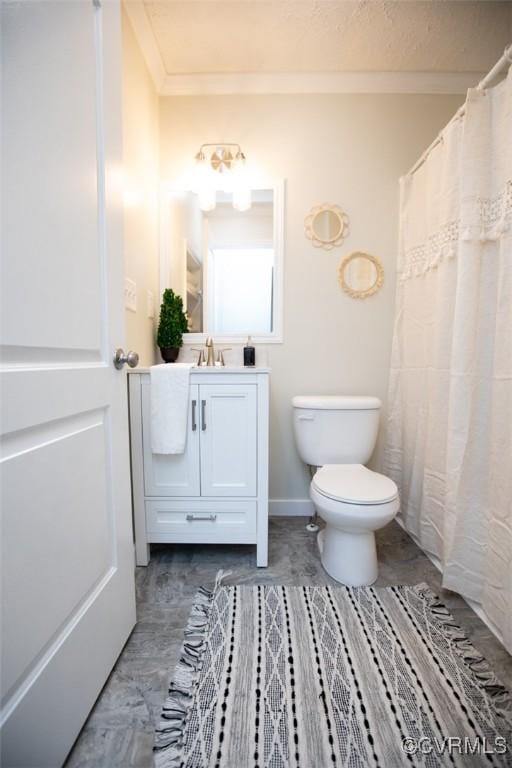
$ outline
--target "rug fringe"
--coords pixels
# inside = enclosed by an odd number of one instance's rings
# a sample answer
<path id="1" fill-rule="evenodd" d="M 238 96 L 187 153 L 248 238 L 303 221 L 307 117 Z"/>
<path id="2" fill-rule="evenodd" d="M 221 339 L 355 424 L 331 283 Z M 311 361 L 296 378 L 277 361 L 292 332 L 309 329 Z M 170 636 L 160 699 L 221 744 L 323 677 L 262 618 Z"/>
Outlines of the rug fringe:
<path id="1" fill-rule="evenodd" d="M 471 671 L 481 687 L 491 699 L 495 709 L 507 722 L 508 726 L 512 728 L 512 694 L 498 679 L 487 661 L 475 648 L 463 629 L 455 621 L 447 608 L 438 596 L 425 582 L 411 588 L 418 596 L 426 602 L 434 619 L 440 624 L 457 652 L 462 658 L 465 664 Z"/>
<path id="2" fill-rule="evenodd" d="M 184 632 L 184 639 L 172 681 L 169 687 L 168 696 L 163 706 L 160 723 L 156 730 L 154 748 L 154 768 L 180 768 L 184 735 L 187 716 L 193 696 L 195 683 L 201 668 L 207 630 L 213 598 L 223 579 L 230 575 L 231 571 L 218 570 L 212 591 L 202 587 L 196 593 L 187 625 Z"/>
<path id="3" fill-rule="evenodd" d="M 214 587 L 214 592 L 219 587 L 224 579 L 231 575 L 232 575 L 232 571 L 230 570 L 225 571 L 221 569 L 217 572 Z"/>

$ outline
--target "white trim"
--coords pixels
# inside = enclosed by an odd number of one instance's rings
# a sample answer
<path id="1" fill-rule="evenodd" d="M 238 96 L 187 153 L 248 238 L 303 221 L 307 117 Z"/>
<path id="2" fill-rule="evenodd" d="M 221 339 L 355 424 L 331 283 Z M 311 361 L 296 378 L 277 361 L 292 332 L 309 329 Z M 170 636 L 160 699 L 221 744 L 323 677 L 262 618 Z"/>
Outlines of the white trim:
<path id="1" fill-rule="evenodd" d="M 123 4 L 132 26 L 137 41 L 158 94 L 163 94 L 165 85 L 168 76 L 166 72 L 156 40 L 153 29 L 146 12 L 144 5 L 143 0 L 123 0 Z"/>
<path id="2" fill-rule="evenodd" d="M 259 335 L 250 333 L 227 335 L 229 334 L 214 334 L 207 332 L 201 333 L 198 332 L 194 333 L 183 333 L 183 345 L 188 346 L 195 345 L 204 346 L 208 337 L 213 336 L 216 345 L 221 344 L 231 344 L 245 346 L 247 342 L 248 336 L 250 336 L 251 344 L 278 344 L 283 343 L 283 339 L 281 335 L 271 334 L 263 334 Z"/>
<path id="3" fill-rule="evenodd" d="M 269 507 L 268 503 L 269 483 L 269 438 L 270 388 L 269 375 L 258 375 L 257 380 L 257 431 L 255 436 L 257 443 L 257 534 L 256 538 L 257 546 L 257 567 L 268 567 L 268 525 Z"/>
<path id="4" fill-rule="evenodd" d="M 355 72 L 301 73 L 237 73 L 215 74 L 166 74 L 160 89 L 161 95 L 172 96 L 250 94 L 341 94 L 345 93 L 418 94 L 463 94 L 482 77 L 482 73 L 478 72 Z"/>
<path id="5" fill-rule="evenodd" d="M 294 517 L 298 516 L 305 517 L 311 517 L 314 513 L 314 505 L 310 499 L 269 499 L 269 517 L 276 517 L 287 516 Z"/>
<path id="6" fill-rule="evenodd" d="M 285 244 L 285 195 L 286 191 L 285 180 L 275 183 L 273 189 L 274 211 L 274 226 L 275 274 L 273 304 L 273 313 L 274 327 L 273 332 L 269 337 L 267 342 L 278 343 L 283 341 L 284 320 L 284 274 L 285 266 L 284 262 Z"/>
<path id="7" fill-rule="evenodd" d="M 159 210 L 159 288 L 158 307 L 161 303 L 164 289 L 168 287 L 170 272 L 170 249 L 169 245 L 170 239 L 169 229 L 170 225 L 169 204 L 166 182 L 160 182 Z"/>
<path id="8" fill-rule="evenodd" d="M 102 287 L 100 299 L 101 323 L 101 356 L 103 364 L 110 363 L 110 354 L 108 293 L 107 254 L 106 195 L 106 167 L 104 83 L 105 79 L 104 60 L 103 11 L 101 4 L 94 4 L 93 8 L 94 28 L 95 89 L 95 114 L 96 152 L 96 174 L 98 231 L 98 248 Z"/>

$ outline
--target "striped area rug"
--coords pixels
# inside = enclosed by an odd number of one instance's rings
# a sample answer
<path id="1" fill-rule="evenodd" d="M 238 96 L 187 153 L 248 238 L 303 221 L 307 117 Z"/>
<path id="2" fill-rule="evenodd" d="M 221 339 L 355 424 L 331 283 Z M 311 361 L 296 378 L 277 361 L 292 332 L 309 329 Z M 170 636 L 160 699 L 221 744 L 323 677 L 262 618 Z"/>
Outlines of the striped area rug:
<path id="1" fill-rule="evenodd" d="M 512 766 L 512 704 L 510 696 L 428 586 L 379 588 L 248 586 L 216 586 L 212 593 L 202 588 L 197 595 L 185 636 L 182 653 L 156 735 L 154 764 L 159 768 L 317 768 L 341 766 L 394 768 L 398 766 Z"/>

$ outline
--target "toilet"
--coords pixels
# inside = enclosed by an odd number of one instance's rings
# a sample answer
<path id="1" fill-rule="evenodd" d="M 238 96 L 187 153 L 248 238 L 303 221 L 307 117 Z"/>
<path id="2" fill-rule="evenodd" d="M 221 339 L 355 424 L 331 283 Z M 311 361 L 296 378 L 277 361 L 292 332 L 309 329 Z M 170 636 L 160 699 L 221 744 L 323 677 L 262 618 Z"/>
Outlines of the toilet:
<path id="1" fill-rule="evenodd" d="M 378 432 L 381 403 L 377 397 L 357 396 L 296 396 L 292 399 L 294 432 L 297 446 L 301 459 L 313 468 L 318 468 L 310 484 L 310 496 L 320 517 L 325 521 L 325 527 L 318 535 L 318 544 L 323 568 L 336 580 L 348 586 L 370 585 L 378 578 L 378 568 L 374 532 L 389 523 L 399 511 L 399 496 L 397 487 L 392 480 L 365 467 L 374 449 Z"/>

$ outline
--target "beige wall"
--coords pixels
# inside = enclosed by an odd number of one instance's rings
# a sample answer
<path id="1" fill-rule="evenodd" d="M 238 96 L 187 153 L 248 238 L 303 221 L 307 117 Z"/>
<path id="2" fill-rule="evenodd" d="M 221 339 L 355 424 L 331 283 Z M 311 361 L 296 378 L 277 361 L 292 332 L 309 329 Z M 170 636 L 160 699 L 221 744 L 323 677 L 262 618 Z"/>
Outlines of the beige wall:
<path id="1" fill-rule="evenodd" d="M 123 9 L 122 27 L 123 39 L 123 136 L 125 208 L 124 240 L 125 262 L 125 275 L 137 284 L 137 312 L 125 310 L 126 324 L 126 345 L 139 353 L 141 365 L 149 365 L 154 362 L 155 350 L 155 325 L 158 319 L 159 303 L 159 256 L 158 245 L 159 223 L 159 99 L 135 39 L 131 25 Z M 148 318 L 147 305 L 147 290 L 153 291 L 155 307 L 155 319 Z"/>
<path id="2" fill-rule="evenodd" d="M 271 468 L 270 491 L 271 499 L 307 499 L 307 474 L 297 455 L 293 441 L 290 400 L 294 394 L 329 393 L 376 395 L 386 401 L 392 327 L 398 223 L 398 177 L 407 170 L 461 103 L 462 97 L 442 96 L 362 95 L 276 95 L 264 96 L 166 97 L 161 98 L 161 177 L 174 179 L 185 172 L 202 142 L 226 140 L 239 142 L 253 166 L 286 182 L 284 343 L 257 350 L 257 357 L 271 366 Z M 365 301 L 353 300 L 341 291 L 337 282 L 337 267 L 341 257 L 359 248 L 379 256 L 385 267 L 385 281 L 381 292 Z M 326 201 L 339 203 L 350 216 L 350 235 L 342 246 L 329 252 L 314 248 L 304 235 L 303 219 L 313 205 Z M 383 429 L 373 465 L 379 466 Z"/>

